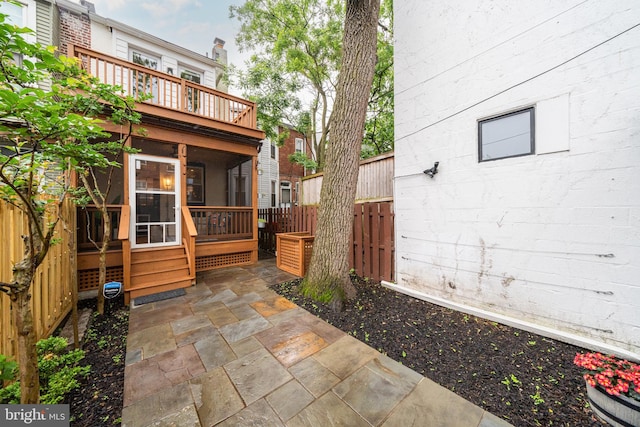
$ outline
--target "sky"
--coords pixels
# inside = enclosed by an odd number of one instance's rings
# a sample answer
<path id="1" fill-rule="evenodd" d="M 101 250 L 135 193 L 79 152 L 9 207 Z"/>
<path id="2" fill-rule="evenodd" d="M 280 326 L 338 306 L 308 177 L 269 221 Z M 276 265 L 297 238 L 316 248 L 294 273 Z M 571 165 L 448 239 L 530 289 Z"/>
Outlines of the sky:
<path id="1" fill-rule="evenodd" d="M 240 53 L 234 39 L 241 25 L 236 18 L 229 18 L 229 5 L 242 5 L 245 0 L 90 0 L 95 6 L 97 14 L 103 17 L 113 19 L 155 36 L 203 55 L 207 53 L 211 56 L 213 41 L 216 37 L 224 40 L 228 55 L 228 63 L 241 66 L 249 56 L 247 53 Z"/>

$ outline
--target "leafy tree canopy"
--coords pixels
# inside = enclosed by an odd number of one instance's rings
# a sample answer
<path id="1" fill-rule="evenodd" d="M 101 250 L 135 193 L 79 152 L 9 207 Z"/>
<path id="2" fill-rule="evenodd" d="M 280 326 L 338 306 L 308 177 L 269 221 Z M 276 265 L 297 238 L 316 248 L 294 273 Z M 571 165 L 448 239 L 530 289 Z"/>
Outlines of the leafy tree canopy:
<path id="1" fill-rule="evenodd" d="M 18 361 L 21 386 L 21 403 L 33 404 L 39 402 L 39 385 L 34 323 L 30 300 L 30 288 L 37 268 L 45 258 L 49 248 L 55 241 L 56 224 L 60 221 L 61 206 L 66 196 L 73 193 L 68 170 L 82 172 L 88 169 L 115 166 L 114 156 L 121 148 L 121 141 L 112 141 L 101 126 L 103 119 L 119 124 L 138 122 L 140 117 L 133 109 L 133 99 L 119 97 L 120 89 L 101 83 L 87 74 L 77 59 L 56 55 L 55 48 L 29 42 L 24 38 L 32 31 L 8 24 L 6 15 L 0 14 L 0 200 L 15 206 L 25 214 L 27 226 L 22 237 L 23 258 L 15 262 L 10 282 L 0 282 L 0 290 L 8 295 L 11 301 L 12 323 L 16 329 Z"/>
<path id="2" fill-rule="evenodd" d="M 342 57 L 342 37 L 344 21 L 344 2 L 337 0 L 248 0 L 241 6 L 234 6 L 230 8 L 232 18 L 237 18 L 241 23 L 241 29 L 236 39 L 241 49 L 254 52 L 245 71 L 232 67 L 230 71 L 232 83 L 242 89 L 245 96 L 255 101 L 258 105 L 259 123 L 269 139 L 281 144 L 283 139 L 277 139 L 277 125 L 286 121 L 307 136 L 313 148 L 313 160 L 298 155 L 294 160 L 307 166 L 316 164 L 319 170 L 324 166 L 327 144 L 329 140 L 336 83 Z M 381 9 L 378 43 L 378 64 L 370 101 L 362 154 L 367 157 L 393 149 L 393 70 L 392 25 L 392 0 L 385 0 Z"/>

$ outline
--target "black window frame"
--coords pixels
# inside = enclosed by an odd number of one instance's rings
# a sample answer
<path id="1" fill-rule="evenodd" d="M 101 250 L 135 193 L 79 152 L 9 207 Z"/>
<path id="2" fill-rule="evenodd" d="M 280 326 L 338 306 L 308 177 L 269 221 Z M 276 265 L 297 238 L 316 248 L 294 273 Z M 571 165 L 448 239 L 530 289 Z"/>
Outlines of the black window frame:
<path id="1" fill-rule="evenodd" d="M 478 162 L 486 162 L 510 158 L 526 156 L 535 154 L 535 106 L 529 106 L 531 107 L 524 108 L 484 119 L 478 120 Z M 530 112 L 530 119 L 529 123 L 530 129 L 530 148 L 528 152 L 515 154 L 506 156 L 487 159 L 483 159 L 482 128 L 483 124 L 492 122 L 520 114 Z"/>

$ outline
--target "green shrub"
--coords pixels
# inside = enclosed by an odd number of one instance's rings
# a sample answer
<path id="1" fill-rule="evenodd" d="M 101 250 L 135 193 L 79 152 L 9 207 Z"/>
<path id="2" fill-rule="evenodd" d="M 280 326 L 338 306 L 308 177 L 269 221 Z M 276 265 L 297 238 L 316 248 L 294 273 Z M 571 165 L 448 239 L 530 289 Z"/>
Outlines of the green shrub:
<path id="1" fill-rule="evenodd" d="M 0 354 L 0 382 L 14 380 L 16 372 L 17 364 L 16 362 L 7 360 L 6 356 Z"/>
<path id="2" fill-rule="evenodd" d="M 39 341 L 36 345 L 38 356 L 38 366 L 40 378 L 40 402 L 44 404 L 59 404 L 69 392 L 80 387 L 79 379 L 87 376 L 90 370 L 90 366 L 81 366 L 80 362 L 85 356 L 84 350 L 77 350 L 67 351 L 67 340 L 60 337 L 51 337 Z M 20 403 L 20 382 L 16 381 L 0 390 L 0 404 L 11 404 Z M 3 375 L 10 367 L 5 366 L 13 363 L 13 374 L 9 380 L 14 379 L 16 373 L 15 362 L 2 362 L 7 359 L 0 354 L 0 367 Z"/>

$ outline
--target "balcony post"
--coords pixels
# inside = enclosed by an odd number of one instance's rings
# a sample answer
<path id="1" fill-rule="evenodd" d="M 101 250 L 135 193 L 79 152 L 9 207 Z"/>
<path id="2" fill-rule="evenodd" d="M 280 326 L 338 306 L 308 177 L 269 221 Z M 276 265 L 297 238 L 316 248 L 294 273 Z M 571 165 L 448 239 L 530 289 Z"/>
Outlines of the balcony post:
<path id="1" fill-rule="evenodd" d="M 180 101 L 183 104 L 178 106 L 179 110 L 186 111 L 187 111 L 188 101 L 187 97 L 188 97 L 185 79 L 181 79 L 181 95 L 183 95 L 179 97 Z"/>

